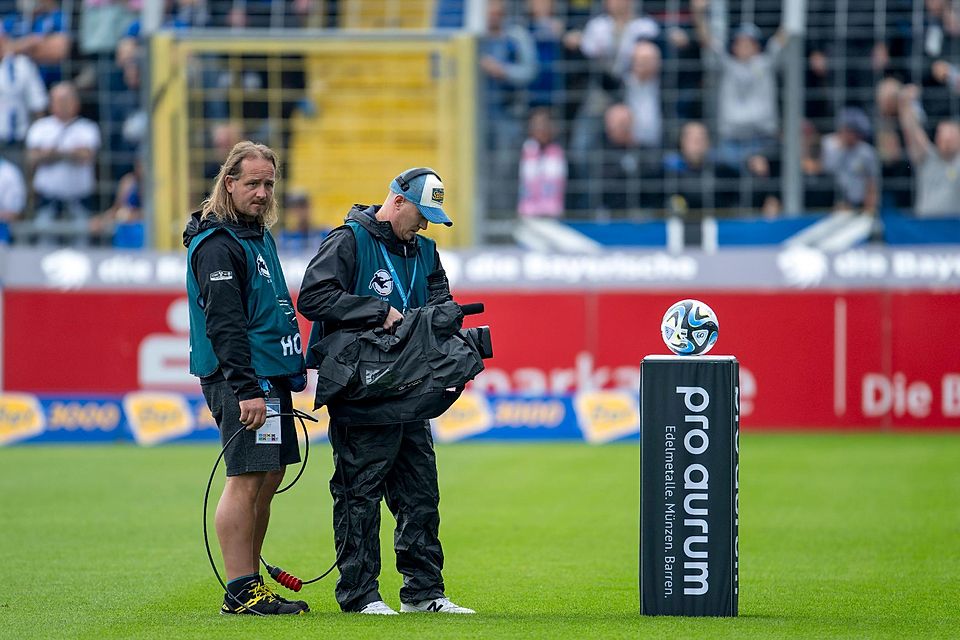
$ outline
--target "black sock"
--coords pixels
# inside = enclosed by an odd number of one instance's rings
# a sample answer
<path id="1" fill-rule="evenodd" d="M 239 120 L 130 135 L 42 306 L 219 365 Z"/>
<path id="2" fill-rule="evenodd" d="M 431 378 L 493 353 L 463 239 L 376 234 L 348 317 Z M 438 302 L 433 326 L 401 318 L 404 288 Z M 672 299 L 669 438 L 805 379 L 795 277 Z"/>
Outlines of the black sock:
<path id="1" fill-rule="evenodd" d="M 256 581 L 260 578 L 259 574 L 249 574 L 251 575 L 242 576 L 229 581 L 227 584 L 227 589 L 230 594 L 236 596 L 246 589 L 251 582 Z"/>

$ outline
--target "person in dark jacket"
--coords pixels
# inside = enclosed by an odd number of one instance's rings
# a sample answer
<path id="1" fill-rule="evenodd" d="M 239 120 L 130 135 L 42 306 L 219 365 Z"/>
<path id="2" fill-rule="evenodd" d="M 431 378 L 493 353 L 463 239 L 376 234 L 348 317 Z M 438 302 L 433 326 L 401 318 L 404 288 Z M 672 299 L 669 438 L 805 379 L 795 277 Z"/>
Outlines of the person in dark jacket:
<path id="1" fill-rule="evenodd" d="M 271 501 L 282 480 L 286 466 L 301 460 L 292 415 L 268 419 L 270 413 L 292 414 L 291 391 L 303 390 L 306 381 L 300 334 L 294 309 L 269 228 L 278 218 L 274 192 L 278 163 L 275 153 L 266 146 L 244 141 L 235 145 L 220 170 L 209 198 L 192 214 L 182 237 L 187 251 L 187 285 L 190 321 L 190 372 L 200 378 L 202 391 L 225 443 L 241 429 L 247 430 L 233 441 L 225 453 L 227 480 L 216 511 L 216 528 L 228 581 L 221 614 L 301 614 L 309 609 L 304 601 L 289 602 L 269 590 L 258 572 L 259 556 L 268 525 Z"/>
<path id="2" fill-rule="evenodd" d="M 401 612 L 475 613 L 446 599 L 442 576 L 443 554 L 439 538 L 439 496 L 436 461 L 428 419 L 392 424 L 343 424 L 332 418 L 328 430 L 336 468 L 329 484 L 334 501 L 334 535 L 340 574 L 335 596 L 343 612 L 396 615 L 379 594 L 380 552 L 380 503 L 383 497 L 396 520 L 395 547 L 397 566 L 405 581 L 400 591 Z M 429 299 L 427 277 L 441 268 L 435 242 L 418 234 L 431 223 L 453 225 L 443 209 L 444 185 L 432 169 L 409 169 L 391 182 L 390 191 L 381 206 L 354 205 L 343 224 L 329 233 L 306 270 L 297 304 L 302 315 L 322 325 L 324 335 L 345 328 L 375 328 L 394 331 L 406 310 L 423 306 Z"/>

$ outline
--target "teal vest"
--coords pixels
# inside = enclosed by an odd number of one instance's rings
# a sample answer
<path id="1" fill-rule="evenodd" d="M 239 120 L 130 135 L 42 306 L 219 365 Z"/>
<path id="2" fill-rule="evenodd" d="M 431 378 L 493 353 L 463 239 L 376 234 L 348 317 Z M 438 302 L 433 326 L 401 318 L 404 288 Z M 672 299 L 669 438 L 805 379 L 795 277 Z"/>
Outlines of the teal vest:
<path id="1" fill-rule="evenodd" d="M 427 277 L 435 268 L 435 241 L 417 234 L 417 250 L 415 255 L 405 258 L 389 252 L 383 244 L 357 222 L 348 220 L 347 225 L 353 230 L 357 248 L 357 265 L 356 278 L 352 293 L 356 295 L 376 297 L 387 302 L 401 312 L 410 309 L 424 306 L 428 300 Z M 407 299 L 404 305 L 404 294 Z"/>
<path id="2" fill-rule="evenodd" d="M 213 233 L 221 229 L 230 233 L 243 248 L 246 259 L 247 280 L 243 285 L 245 289 L 247 330 L 253 368 L 258 377 L 283 377 L 304 372 L 302 343 L 293 305 L 277 254 L 274 240 L 269 233 L 264 233 L 262 238 L 240 238 L 229 228 L 219 227 L 204 231 L 191 240 L 187 254 L 187 289 L 189 300 L 190 332 L 190 373 L 201 377 L 213 374 L 220 367 L 206 332 L 206 325 L 199 285 L 192 266 L 192 256 L 201 243 Z"/>

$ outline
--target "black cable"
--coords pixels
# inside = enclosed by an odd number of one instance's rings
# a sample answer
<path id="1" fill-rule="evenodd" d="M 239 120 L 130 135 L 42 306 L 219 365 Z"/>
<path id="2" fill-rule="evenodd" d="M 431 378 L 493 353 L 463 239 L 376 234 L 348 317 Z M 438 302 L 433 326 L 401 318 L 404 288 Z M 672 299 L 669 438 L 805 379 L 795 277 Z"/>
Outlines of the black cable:
<path id="1" fill-rule="evenodd" d="M 230 437 L 224 445 L 221 450 L 211 472 L 205 491 L 203 505 L 203 533 L 205 546 L 208 558 L 214 573 L 218 581 L 221 585 L 225 594 L 232 599 L 243 609 L 260 616 L 266 615 L 245 606 L 234 594 L 230 593 L 217 568 L 210 548 L 207 523 L 207 510 L 210 491 L 215 474 L 220 462 L 224 455 L 227 448 L 239 434 L 247 429 L 241 428 Z"/>
<path id="2" fill-rule="evenodd" d="M 210 492 L 217 469 L 227 449 L 234 440 L 247 429 L 241 428 L 232 435 L 222 447 L 211 471 L 204 494 L 202 518 L 204 543 L 209 562 L 218 581 L 226 594 L 244 610 L 261 616 L 265 615 L 246 606 L 234 595 L 228 589 L 218 570 L 210 547 L 207 520 L 208 505 Z M 305 441 L 305 455 L 298 474 L 290 484 L 274 493 L 280 493 L 289 489 L 300 479 L 305 469 L 309 454 L 309 437 L 304 420 L 319 422 L 316 418 L 304 412 L 294 409 L 292 413 L 271 414 L 298 418 L 300 422 Z M 331 568 L 317 578 L 303 583 L 308 584 L 315 582 L 329 574 L 336 565 L 336 560 Z M 260 560 L 269 568 L 261 555 Z"/>
<path id="3" fill-rule="evenodd" d="M 301 426 L 304 430 L 305 444 L 305 454 L 303 464 L 300 472 L 293 482 L 289 485 L 284 490 L 288 489 L 296 483 L 305 468 L 309 451 L 309 439 L 301 415 L 316 422 L 317 420 L 309 415 L 294 409 L 295 413 L 300 414 L 295 417 L 301 418 Z M 337 551 L 334 561 L 328 569 L 318 576 L 312 579 L 301 581 L 301 586 L 316 583 L 329 575 L 336 567 L 341 555 L 342 549 Z M 340 468 L 341 481 L 343 485 L 347 529 L 349 530 L 350 515 L 349 510 L 349 501 L 346 495 L 347 491 L 346 479 L 342 467 Z M 261 554 L 260 561 L 271 576 L 277 579 L 272 573 L 275 567 L 266 562 Z"/>
<path id="4" fill-rule="evenodd" d="M 326 577 L 336 568 L 341 555 L 342 550 L 346 547 L 345 543 L 342 548 L 336 551 L 334 562 L 325 572 L 314 578 L 303 582 L 303 585 L 315 583 Z M 350 522 L 350 516 L 349 501 L 346 495 L 347 489 L 342 464 L 340 469 L 341 481 L 343 484 L 345 512 L 347 531 L 349 534 Z"/>
<path id="5" fill-rule="evenodd" d="M 276 491 L 274 495 L 282 493 L 288 490 L 298 482 L 303 474 L 308 462 L 309 454 L 309 437 L 304 420 L 309 420 L 316 423 L 318 419 L 307 413 L 294 408 L 292 414 L 278 414 L 282 416 L 293 416 L 299 420 L 303 433 L 305 446 L 304 457 L 299 470 L 295 478 L 285 487 Z"/>

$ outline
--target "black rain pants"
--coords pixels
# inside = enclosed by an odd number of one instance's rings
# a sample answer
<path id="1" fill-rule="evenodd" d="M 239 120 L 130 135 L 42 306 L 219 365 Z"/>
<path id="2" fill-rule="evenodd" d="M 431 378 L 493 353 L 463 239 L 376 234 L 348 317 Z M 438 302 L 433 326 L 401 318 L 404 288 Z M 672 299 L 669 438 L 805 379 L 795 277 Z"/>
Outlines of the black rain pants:
<path id="1" fill-rule="evenodd" d="M 329 484 L 333 500 L 334 537 L 340 574 L 336 587 L 336 598 L 343 611 L 358 611 L 368 603 L 380 600 L 378 577 L 381 569 L 380 548 L 380 502 L 383 497 L 396 520 L 394 540 L 397 568 L 403 579 L 399 600 L 407 604 L 444 596 L 444 587 L 442 578 L 443 554 L 439 538 L 439 495 L 436 461 L 429 422 L 424 420 L 387 425 L 350 426 L 338 425 L 333 419 L 328 430 L 336 468 Z"/>

